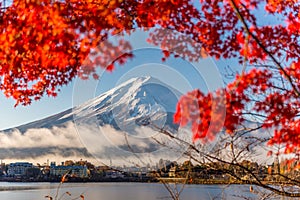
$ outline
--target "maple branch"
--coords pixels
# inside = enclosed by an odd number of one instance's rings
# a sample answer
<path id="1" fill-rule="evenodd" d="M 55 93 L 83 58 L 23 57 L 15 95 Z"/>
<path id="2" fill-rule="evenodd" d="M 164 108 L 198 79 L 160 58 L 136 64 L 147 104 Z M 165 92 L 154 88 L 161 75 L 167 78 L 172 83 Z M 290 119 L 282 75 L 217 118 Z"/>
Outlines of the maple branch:
<path id="1" fill-rule="evenodd" d="M 209 153 L 206 153 L 198 149 L 195 145 L 188 142 L 177 137 L 173 135 L 168 131 L 162 128 L 161 128 L 150 122 L 149 126 L 150 125 L 155 128 L 160 132 L 167 136 L 171 139 L 173 139 L 183 144 L 188 146 L 188 149 L 193 151 L 198 154 L 203 156 L 205 158 L 210 161 L 214 161 L 214 160 L 224 164 L 237 167 L 243 170 L 249 174 L 254 180 L 248 180 L 243 179 L 234 172 L 234 171 L 223 168 L 221 170 L 226 173 L 234 177 L 239 181 L 244 184 L 253 184 L 273 192 L 278 195 L 292 197 L 300 197 L 300 193 L 298 192 L 293 192 L 285 191 L 284 188 L 280 189 L 280 188 L 273 187 L 270 185 L 265 183 L 250 169 L 237 162 L 230 162 L 223 159 L 215 156 Z M 293 183 L 298 184 L 299 181 L 283 175 L 283 174 L 278 173 L 277 175 L 278 175 Z M 190 154 L 190 152 L 184 152 L 184 154 L 188 156 L 193 160 L 199 163 L 201 163 L 198 159 Z M 235 161 L 238 158 L 234 158 Z"/>
<path id="2" fill-rule="evenodd" d="M 250 112 L 242 112 L 238 114 L 243 115 L 249 115 L 257 117 L 267 118 L 267 116 L 262 114 Z"/>
<path id="3" fill-rule="evenodd" d="M 5 6 L 1 7 L 0 8 L 1 11 L 4 10 L 8 9 L 10 7 L 3 7 Z"/>
<path id="4" fill-rule="evenodd" d="M 127 146 L 133 155 L 144 165 L 146 165 L 143 161 L 136 153 L 132 147 L 129 143 L 127 134 L 125 133 L 124 132 L 124 136 L 126 143 Z"/>
<path id="5" fill-rule="evenodd" d="M 263 183 L 254 173 L 253 171 L 249 169 L 238 163 L 229 162 L 211 155 L 207 154 L 205 154 L 205 157 L 208 158 L 219 161 L 220 162 L 224 164 L 228 164 L 229 165 L 238 167 L 244 170 L 254 178 L 254 181 L 249 180 L 245 180 L 230 170 L 222 169 L 222 170 L 235 177 L 235 178 L 243 183 L 248 184 L 252 184 L 257 185 L 261 187 L 271 191 L 279 195 L 293 197 L 300 197 L 300 193 L 295 193 L 289 192 L 275 188 Z M 198 149 L 194 148 L 193 149 L 197 151 L 196 152 L 200 153 L 200 151 Z M 201 152 L 202 154 L 204 153 L 202 152 Z"/>
<path id="6" fill-rule="evenodd" d="M 284 75 L 284 77 L 288 80 L 292 87 L 297 97 L 300 97 L 300 93 L 296 86 L 293 84 L 293 80 L 292 79 L 281 64 L 277 60 L 272 54 L 272 53 L 267 50 L 267 49 L 261 42 L 256 35 L 255 35 L 250 31 L 249 27 L 246 22 L 246 21 L 242 15 L 234 0 L 230 0 L 231 3 L 239 19 L 242 23 L 245 31 L 251 36 L 262 50 L 270 57 L 277 67 Z"/>

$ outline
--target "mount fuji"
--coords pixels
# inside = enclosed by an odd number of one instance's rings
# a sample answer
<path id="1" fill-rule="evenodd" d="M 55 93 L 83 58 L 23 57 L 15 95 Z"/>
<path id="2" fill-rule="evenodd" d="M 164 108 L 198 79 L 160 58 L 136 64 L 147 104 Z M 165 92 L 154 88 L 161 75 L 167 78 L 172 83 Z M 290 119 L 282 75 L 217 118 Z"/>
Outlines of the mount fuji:
<path id="1" fill-rule="evenodd" d="M 5 159 L 34 160 L 32 161 L 51 159 L 56 160 L 60 157 L 61 162 L 66 159 L 72 159 L 85 157 L 90 159 L 95 158 L 108 161 L 112 159 L 117 160 L 127 160 L 130 158 L 135 159 L 137 154 L 144 158 L 145 152 L 150 160 L 150 153 L 153 158 L 169 157 L 169 151 L 162 150 L 162 145 L 156 142 L 161 140 L 164 145 L 168 144 L 175 145 L 167 136 L 163 136 L 158 129 L 168 130 L 171 134 L 179 134 L 178 125 L 173 123 L 173 117 L 179 97 L 182 96 L 180 92 L 155 78 L 147 76 L 148 77 L 139 77 L 130 79 L 114 88 L 80 105 L 51 116 L 46 118 L 5 130 L 0 132 L 0 159 Z M 173 152 L 175 156 L 179 155 Z"/>
<path id="2" fill-rule="evenodd" d="M 12 129 L 4 130 L 5 132 L 14 130 L 16 129 L 23 133 L 30 129 L 43 128 L 50 129 L 54 127 L 64 127 L 68 122 L 73 121 L 77 124 L 85 124 L 96 123 L 100 126 L 109 125 L 118 130 L 120 130 L 134 134 L 136 127 L 148 125 L 151 123 L 158 127 L 174 131 L 178 130 L 178 125 L 173 123 L 173 117 L 178 99 L 182 94 L 178 91 L 155 78 L 148 76 L 130 79 L 114 88 L 78 106 L 46 118 L 19 126 Z"/>

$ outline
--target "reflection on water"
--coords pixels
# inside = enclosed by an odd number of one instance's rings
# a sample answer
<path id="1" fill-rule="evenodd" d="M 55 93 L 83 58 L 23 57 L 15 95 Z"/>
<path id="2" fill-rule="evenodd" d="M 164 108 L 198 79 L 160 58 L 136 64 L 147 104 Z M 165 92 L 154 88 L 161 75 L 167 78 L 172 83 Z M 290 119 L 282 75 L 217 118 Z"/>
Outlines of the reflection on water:
<path id="1" fill-rule="evenodd" d="M 165 187 L 161 184 L 155 183 L 65 183 L 59 191 L 58 198 L 56 199 L 66 200 L 73 199 L 79 196 L 84 193 L 85 200 L 147 200 L 171 199 L 169 194 Z M 260 199 L 264 196 L 263 192 L 257 195 L 250 193 L 248 185 L 232 185 L 228 186 L 220 185 L 186 185 L 181 196 L 181 200 L 195 200 L 228 199 L 232 200 L 239 199 Z M 46 199 L 45 196 L 49 195 L 53 197 L 56 195 L 58 184 L 56 183 L 10 183 L 2 182 L 0 185 L 0 200 L 39 200 Z M 72 196 L 70 198 L 65 192 L 70 192 Z M 180 189 L 181 185 L 177 187 Z"/>

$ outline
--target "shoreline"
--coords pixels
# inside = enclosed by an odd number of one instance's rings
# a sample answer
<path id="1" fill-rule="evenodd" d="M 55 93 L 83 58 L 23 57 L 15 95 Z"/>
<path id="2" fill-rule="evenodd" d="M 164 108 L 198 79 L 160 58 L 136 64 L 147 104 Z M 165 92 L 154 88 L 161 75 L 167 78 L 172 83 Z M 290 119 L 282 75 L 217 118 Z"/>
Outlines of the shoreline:
<path id="1" fill-rule="evenodd" d="M 159 184 L 168 183 L 174 183 L 194 185 L 248 185 L 246 184 L 253 185 L 257 185 L 254 183 L 245 183 L 238 181 L 215 180 L 211 179 L 201 179 L 187 180 L 184 178 L 141 178 L 143 179 L 137 178 L 103 178 L 105 179 L 97 180 L 90 180 L 88 179 L 84 180 L 74 179 L 65 181 L 64 184 L 67 183 L 161 183 Z M 17 183 L 59 183 L 62 181 L 58 180 L 18 180 L 10 179 L 11 180 L 4 179 L 0 179 L 0 182 Z M 273 185 L 288 184 L 288 183 L 272 181 L 264 181 L 261 183 L 268 185 Z"/>

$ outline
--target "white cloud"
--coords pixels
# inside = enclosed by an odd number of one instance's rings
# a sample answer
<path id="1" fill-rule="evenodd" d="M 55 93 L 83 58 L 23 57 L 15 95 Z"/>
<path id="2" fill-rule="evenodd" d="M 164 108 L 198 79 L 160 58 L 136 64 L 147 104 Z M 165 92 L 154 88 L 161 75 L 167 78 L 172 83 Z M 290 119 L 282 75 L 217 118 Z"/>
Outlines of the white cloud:
<path id="1" fill-rule="evenodd" d="M 18 160 L 43 163 L 47 160 L 60 162 L 69 159 L 74 160 L 85 159 L 92 160 L 96 163 L 105 164 L 109 165 L 111 160 L 115 164 L 142 164 L 155 162 L 160 158 L 177 160 L 181 155 L 173 152 L 158 145 L 151 137 L 155 137 L 155 139 L 167 141 L 168 138 L 159 134 L 148 127 L 138 127 L 134 136 L 122 131 L 118 131 L 109 125 L 106 125 L 100 128 L 94 124 L 76 124 L 69 122 L 64 126 L 58 127 L 54 127 L 50 129 L 45 128 L 29 129 L 23 133 L 16 129 L 10 132 L 0 132 L 0 159 L 4 159 L 5 162 Z M 88 151 L 92 156 L 86 155 Z M 135 153 L 130 152 L 133 148 Z"/>
<path id="2" fill-rule="evenodd" d="M 34 129 L 29 129 L 23 134 L 18 130 L 16 129 L 9 133 L 5 132 L 0 132 L 0 148 L 20 148 L 45 147 L 58 146 L 63 147 L 61 146 L 70 147 L 79 147 L 79 146 L 83 147 L 76 133 L 76 129 L 73 123 L 69 123 L 64 127 L 55 127 L 51 129 L 44 128 Z"/>

